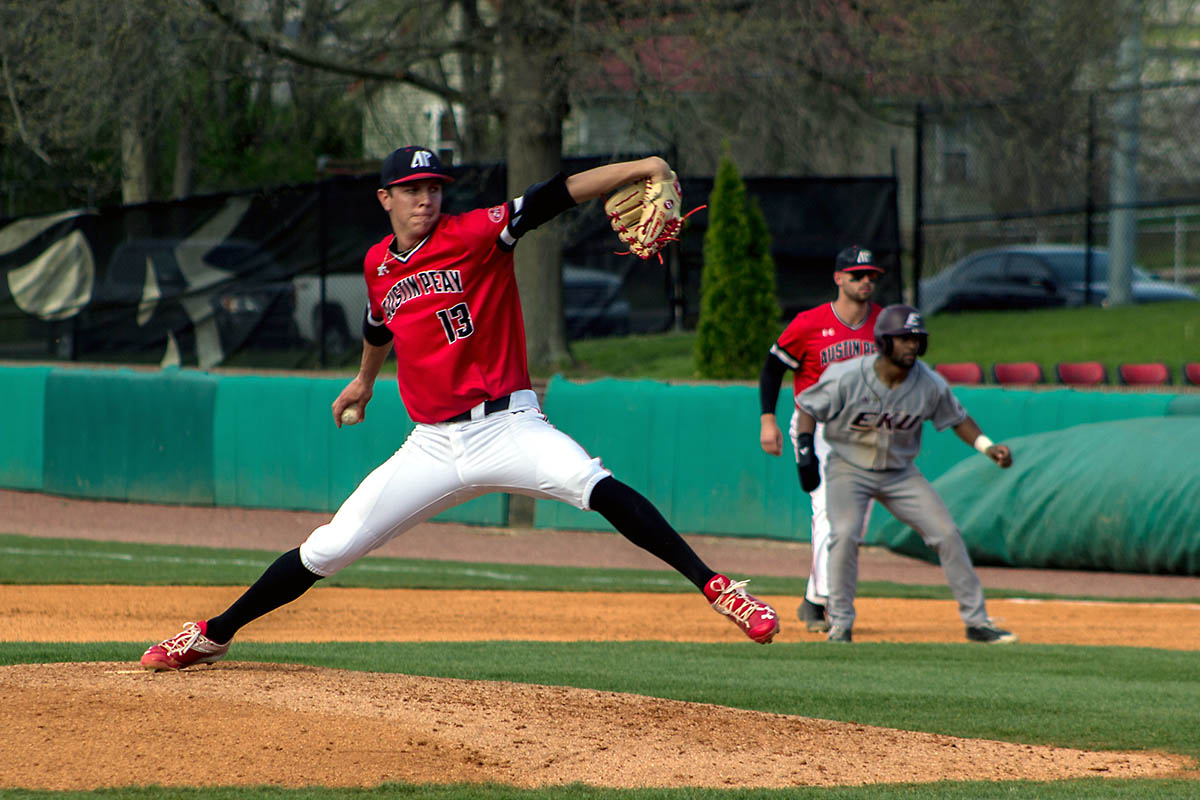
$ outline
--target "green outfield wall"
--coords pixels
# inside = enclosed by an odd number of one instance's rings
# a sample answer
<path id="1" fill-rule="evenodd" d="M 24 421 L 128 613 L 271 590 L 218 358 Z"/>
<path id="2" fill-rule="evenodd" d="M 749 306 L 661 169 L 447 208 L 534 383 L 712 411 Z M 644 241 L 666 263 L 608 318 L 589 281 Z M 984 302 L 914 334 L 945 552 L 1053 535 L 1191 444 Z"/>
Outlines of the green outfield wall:
<path id="1" fill-rule="evenodd" d="M 91 499 L 333 512 L 361 479 L 398 449 L 413 426 L 389 381 L 382 380 L 362 424 L 337 429 L 329 409 L 345 378 L 221 375 L 195 370 L 92 369 L 42 366 L 0 367 L 0 391 L 13 400 L 0 420 L 0 486 Z M 749 385 L 684 385 L 612 379 L 576 383 L 557 377 L 550 381 L 542 403 L 549 418 L 627 483 L 645 494 L 679 530 L 687 533 L 808 540 L 809 498 L 799 488 L 790 446 L 781 457 L 769 457 L 759 449 L 758 387 Z M 993 440 L 1017 442 L 1016 461 L 1022 464 L 1022 448 L 1055 448 L 1053 432 L 1130 419 L 1200 418 L 1200 393 L 1079 391 L 1071 389 L 1020 390 L 997 387 L 959 387 L 955 392 Z M 955 468 L 994 468 L 950 433 L 927 428 L 918 465 L 934 483 Z M 534 502 L 534 527 L 611 531 L 604 518 L 554 501 Z M 443 513 L 438 520 L 502 526 L 508 524 L 509 497 L 494 493 Z M 1124 434 L 1117 464 L 1100 467 L 1134 486 L 1141 477 L 1121 465 L 1149 462 L 1156 454 L 1141 452 L 1139 442 L 1162 449 L 1153 437 Z M 867 541 L 913 552 L 913 534 L 879 508 L 873 515 Z M 1184 486 L 1200 487 L 1200 459 L 1191 457 L 1174 464 Z M 784 392 L 777 411 L 785 431 L 791 412 L 791 394 Z M 1167 535 L 1200 540 L 1200 530 L 1171 531 Z M 1186 516 L 1159 515 L 1172 525 L 1191 525 Z M 1024 475 L 1053 486 L 1054 475 Z M 1104 444 L 1097 439 L 1088 458 L 1095 461 Z M 1045 567 L 1049 543 L 1036 558 Z M 1020 484 L 1008 481 L 1015 502 Z M 1178 426 L 1185 438 L 1194 429 Z M 1078 505 L 1070 513 L 1087 517 Z"/>
<path id="2" fill-rule="evenodd" d="M 53 368 L 35 366 L 0 368 L 0 391 L 7 400 L 4 406 L 4 413 L 0 413 L 0 486 L 13 489 L 40 490 L 44 489 L 44 435 L 46 382 Z"/>
<path id="3" fill-rule="evenodd" d="M 0 416 L 0 486 L 92 499 L 195 505 L 211 505 L 325 511 L 332 512 L 370 471 L 394 454 L 413 427 L 394 389 L 382 381 L 362 424 L 336 428 L 330 408 L 345 379 L 215 375 L 195 370 L 86 369 L 63 367 L 0 367 L 0 390 L 13 399 L 11 413 Z M 505 495 L 488 495 L 442 513 L 436 519 L 485 525 L 507 525 L 509 498 Z"/>

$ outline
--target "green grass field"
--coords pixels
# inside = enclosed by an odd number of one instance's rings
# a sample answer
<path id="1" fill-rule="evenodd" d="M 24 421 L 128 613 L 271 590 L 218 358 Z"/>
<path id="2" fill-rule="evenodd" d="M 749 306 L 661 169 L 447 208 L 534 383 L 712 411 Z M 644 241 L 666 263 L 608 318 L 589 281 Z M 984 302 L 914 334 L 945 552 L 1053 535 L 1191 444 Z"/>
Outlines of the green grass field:
<path id="1" fill-rule="evenodd" d="M 861 644 L 836 649 L 819 642 L 779 643 L 763 649 L 739 643 L 585 642 L 351 643 L 271 644 L 240 642 L 231 658 L 432 676 L 573 686 L 960 736 L 1093 749 L 1168 751 L 1200 758 L 1200 691 L 1194 653 L 1146 649 L 1027 645 L 1002 648 L 936 644 Z M 949 783 L 777 791 L 607 790 L 578 786 L 531 792 L 498 786 L 383 786 L 370 791 L 251 789 L 158 793 L 154 789 L 61 793 L 0 790 L 0 798 L 95 797 L 357 798 L 361 797 L 500 798 L 847 798 L 1193 798 L 1200 795 L 1200 773 L 1195 780 L 1110 781 L 1101 779 L 1040 783 Z M 0 584 L 32 584 L 65 582 L 227 584 L 251 581 L 273 557 L 265 552 L 47 539 L 0 535 Z M 684 582 L 662 572 L 563 568 L 368 558 L 336 577 L 342 586 L 412 586 L 415 573 L 428 588 L 510 588 L 558 590 L 598 587 L 619 591 L 692 591 Z M 49 643 L 0 642 L 0 664 L 76 661 L 133 661 L 145 642 Z M 798 592 L 800 580 L 754 578 L 765 593 Z M 945 596 L 943 587 L 906 587 L 909 596 Z M 895 594 L 889 586 L 866 584 L 863 594 Z"/>
<path id="2" fill-rule="evenodd" d="M 276 552 L 67 539 L 48 539 L 0 533 L 0 584 L 172 585 L 246 586 L 278 557 Z M 609 569 L 408 559 L 374 556 L 351 565 L 321 584 L 327 586 L 382 589 L 395 588 L 469 590 L 591 591 L 689 593 L 695 590 L 681 575 L 667 570 Z M 915 585 L 866 581 L 858 583 L 857 596 L 949 600 L 952 596 L 946 585 Z M 987 596 L 1106 601 L 1200 603 L 1200 598 L 1113 598 L 1028 592 L 989 588 Z M 755 589 L 765 595 L 799 596 L 804 591 L 805 577 L 755 576 Z"/>

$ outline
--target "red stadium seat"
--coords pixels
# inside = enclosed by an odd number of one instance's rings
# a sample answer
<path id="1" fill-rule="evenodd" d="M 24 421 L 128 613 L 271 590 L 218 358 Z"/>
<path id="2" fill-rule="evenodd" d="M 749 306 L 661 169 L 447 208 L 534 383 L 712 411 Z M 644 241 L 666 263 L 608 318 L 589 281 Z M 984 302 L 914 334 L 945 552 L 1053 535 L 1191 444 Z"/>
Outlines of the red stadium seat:
<path id="1" fill-rule="evenodd" d="M 1184 362 L 1182 369 L 1182 375 L 1184 382 L 1188 384 L 1200 386 L 1200 362 Z"/>
<path id="2" fill-rule="evenodd" d="M 992 373 L 993 379 L 997 384 L 1020 385 L 1044 383 L 1044 374 L 1040 365 L 1035 362 L 999 362 L 992 365 Z"/>
<path id="3" fill-rule="evenodd" d="M 1166 365 L 1160 362 L 1152 362 L 1150 363 L 1122 364 L 1118 365 L 1118 376 L 1121 384 L 1133 386 L 1146 386 L 1165 385 L 1171 383 L 1171 377 L 1170 372 Z"/>
<path id="4" fill-rule="evenodd" d="M 957 362 L 953 363 L 942 363 L 935 365 L 934 370 L 945 378 L 948 383 L 957 384 L 981 384 L 984 380 L 984 373 L 981 365 L 975 362 Z"/>
<path id="5" fill-rule="evenodd" d="M 1055 372 L 1058 382 L 1064 384 L 1085 386 L 1100 385 L 1108 382 L 1107 368 L 1100 361 L 1084 361 L 1082 362 L 1060 362 L 1055 365 Z"/>

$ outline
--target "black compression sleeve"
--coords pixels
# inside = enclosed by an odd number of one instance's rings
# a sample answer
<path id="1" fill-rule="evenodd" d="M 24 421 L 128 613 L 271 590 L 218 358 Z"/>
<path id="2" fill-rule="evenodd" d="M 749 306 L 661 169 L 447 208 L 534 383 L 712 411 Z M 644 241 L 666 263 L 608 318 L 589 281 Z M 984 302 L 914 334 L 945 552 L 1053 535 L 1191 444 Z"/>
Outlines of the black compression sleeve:
<path id="1" fill-rule="evenodd" d="M 321 576 L 310 572 L 303 564 L 297 547 L 276 559 L 264 572 L 224 613 L 208 620 L 207 636 L 215 642 L 222 643 L 229 642 L 237 631 L 251 621 L 296 599 L 306 592 Z"/>
<path id="2" fill-rule="evenodd" d="M 775 413 L 784 374 L 789 367 L 772 353 L 768 353 L 760 374 L 759 383 L 761 413 Z"/>
<path id="3" fill-rule="evenodd" d="M 508 227 L 512 236 L 517 239 L 577 204 L 566 188 L 566 176 L 560 172 L 550 179 L 530 186 L 520 199 L 520 207 L 515 209 Z"/>
<path id="4" fill-rule="evenodd" d="M 391 331 L 384 324 L 372 324 L 370 317 L 370 308 L 368 306 L 364 314 L 363 321 L 363 338 L 370 344 L 376 346 L 384 346 L 391 342 L 393 337 Z"/>
<path id="5" fill-rule="evenodd" d="M 635 490 L 609 475 L 597 482 L 588 500 L 589 506 L 607 519 L 619 532 L 636 545 L 646 550 L 673 567 L 701 590 L 715 574 L 671 526 L 649 500 Z"/>

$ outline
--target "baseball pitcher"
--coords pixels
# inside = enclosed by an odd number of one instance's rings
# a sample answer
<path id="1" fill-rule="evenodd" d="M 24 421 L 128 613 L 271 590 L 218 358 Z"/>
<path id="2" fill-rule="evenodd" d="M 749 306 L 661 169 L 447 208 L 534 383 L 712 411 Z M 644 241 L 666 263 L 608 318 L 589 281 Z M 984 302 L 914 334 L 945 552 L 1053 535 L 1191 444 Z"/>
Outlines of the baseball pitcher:
<path id="1" fill-rule="evenodd" d="M 663 159 L 654 157 L 602 166 L 567 177 L 561 173 L 504 204 L 455 215 L 442 214 L 442 188 L 453 178 L 430 149 L 410 146 L 396 150 L 383 162 L 378 198 L 393 232 L 368 250 L 363 265 L 369 301 L 363 324 L 363 350 L 359 372 L 333 402 L 334 425 L 361 423 L 385 358 L 395 349 L 399 393 L 416 427 L 393 456 L 368 475 L 328 522 L 314 530 L 301 546 L 279 557 L 231 607 L 215 618 L 186 624 L 182 632 L 147 649 L 140 663 L 149 670 L 171 670 L 222 659 L 235 632 L 254 619 L 301 596 L 318 580 L 332 575 L 412 527 L 446 509 L 488 492 L 510 492 L 564 501 L 584 510 L 597 510 L 624 536 L 674 567 L 702 592 L 713 609 L 731 619 L 752 641 L 769 644 L 780 628 L 774 609 L 746 592 L 744 585 L 710 569 L 643 495 L 621 482 L 541 413 L 527 368 L 525 334 L 512 256 L 520 237 L 573 206 L 618 190 L 624 204 L 639 196 L 645 207 L 635 221 L 628 209 L 614 229 L 639 257 L 648 258 L 676 236 L 680 202 L 677 178 Z M 645 621 L 648 634 L 664 624 L 648 606 Z"/>
<path id="2" fill-rule="evenodd" d="M 830 366 L 815 384 L 797 396 L 799 432 L 811 434 L 817 422 L 825 423 L 825 435 L 831 450 L 822 476 L 814 465 L 808 468 L 809 483 L 825 482 L 831 532 L 830 545 L 829 642 L 851 642 L 855 615 L 854 602 L 858 571 L 858 553 L 869 501 L 879 500 L 896 518 L 912 527 L 937 553 L 970 641 L 1001 643 L 1017 641 L 1015 635 L 996 626 L 987 615 L 983 591 L 959 530 L 941 498 L 913 463 L 920 449 L 922 427 L 927 420 L 939 431 L 951 427 L 960 438 L 1004 469 L 1012 465 L 1012 453 L 1006 445 L 993 443 L 968 414 L 940 375 L 920 361 L 929 340 L 921 315 L 909 305 L 891 305 L 882 310 L 875 323 L 876 352 Z"/>

